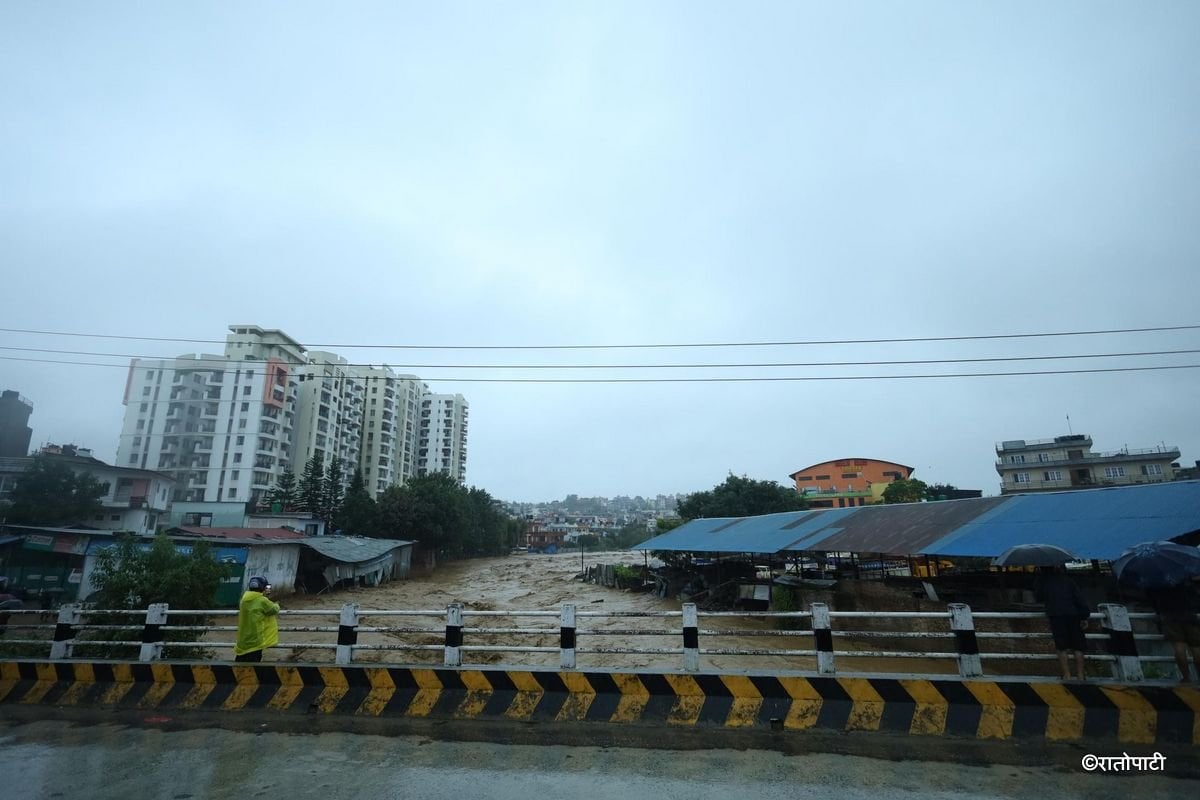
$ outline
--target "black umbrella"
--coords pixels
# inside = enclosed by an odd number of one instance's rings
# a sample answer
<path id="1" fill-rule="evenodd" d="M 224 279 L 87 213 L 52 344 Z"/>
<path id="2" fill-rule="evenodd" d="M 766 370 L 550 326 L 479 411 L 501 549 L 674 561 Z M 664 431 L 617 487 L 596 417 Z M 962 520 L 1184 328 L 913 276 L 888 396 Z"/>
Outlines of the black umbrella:
<path id="1" fill-rule="evenodd" d="M 1168 541 L 1158 541 L 1138 544 L 1123 552 L 1113 564 L 1112 569 L 1120 583 L 1139 588 L 1162 588 L 1177 585 L 1200 575 L 1200 551 L 1197 547 L 1181 545 Z"/>
<path id="2" fill-rule="evenodd" d="M 1077 556 L 1058 546 L 1049 544 L 1024 544 L 1012 547 L 991 561 L 994 566 L 1060 566 L 1069 561 L 1077 560 Z"/>

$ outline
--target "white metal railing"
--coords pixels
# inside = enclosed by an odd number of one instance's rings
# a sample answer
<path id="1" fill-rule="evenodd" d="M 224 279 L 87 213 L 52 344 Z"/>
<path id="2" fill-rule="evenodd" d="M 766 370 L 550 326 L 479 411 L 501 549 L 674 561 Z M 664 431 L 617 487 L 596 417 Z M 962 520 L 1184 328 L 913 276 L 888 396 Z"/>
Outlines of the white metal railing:
<path id="1" fill-rule="evenodd" d="M 944 663 L 945 672 L 927 668 L 927 674 L 983 675 L 983 663 L 1056 661 L 1043 614 L 1034 612 L 973 612 L 964 604 L 953 604 L 938 612 L 833 611 L 819 602 L 800 612 L 701 612 L 690 602 L 677 612 L 583 611 L 566 602 L 557 610 L 473 610 L 456 603 L 442 609 L 364 610 L 354 602 L 337 609 L 280 611 L 278 649 L 291 650 L 293 658 L 305 651 L 331 651 L 336 664 L 364 663 L 366 654 L 441 652 L 443 665 L 456 668 L 468 662 L 467 654 L 558 654 L 558 668 L 577 669 L 579 656 L 677 656 L 684 671 L 698 671 L 704 656 L 713 668 L 730 657 L 785 659 L 784 671 L 814 671 L 825 675 L 891 671 L 877 659 L 925 660 Z M 7 629 L 31 632 L 23 637 L 0 639 L 0 645 L 42 649 L 52 659 L 71 659 L 83 647 L 127 648 L 142 661 L 162 661 L 164 647 L 203 651 L 231 651 L 234 643 L 222 637 L 237 630 L 235 610 L 179 610 L 157 603 L 144 611 L 88 609 L 78 605 L 62 606 L 51 624 L 45 611 L 12 610 Z M 1143 680 L 1143 662 L 1173 662 L 1172 656 L 1139 653 L 1138 645 L 1165 641 L 1160 634 L 1134 630 L 1132 623 L 1155 619 L 1153 614 L 1129 613 L 1123 605 L 1105 604 L 1090 619 L 1099 622 L 1099 632 L 1085 634 L 1088 641 L 1102 644 L 1106 652 L 1087 652 L 1088 661 L 1110 663 L 1114 679 L 1125 681 Z M 723 646 L 732 637 L 764 640 L 764 646 Z M 728 627 L 731 618 L 760 625 L 784 625 L 800 627 Z M 321 641 L 293 641 L 288 634 L 322 634 Z M 172 634 L 186 634 L 195 641 L 180 641 Z M 124 630 L 129 638 L 104 638 Z M 701 617 L 712 626 L 700 627 Z"/>

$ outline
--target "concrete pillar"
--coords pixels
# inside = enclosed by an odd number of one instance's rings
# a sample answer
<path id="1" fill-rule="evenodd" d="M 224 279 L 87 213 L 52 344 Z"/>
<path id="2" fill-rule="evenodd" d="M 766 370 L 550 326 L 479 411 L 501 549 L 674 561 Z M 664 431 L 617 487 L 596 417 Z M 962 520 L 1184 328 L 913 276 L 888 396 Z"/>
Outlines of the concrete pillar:
<path id="1" fill-rule="evenodd" d="M 352 663 L 354 646 L 357 642 L 359 618 L 359 603 L 345 603 L 341 609 L 336 654 L 336 663 L 340 665 L 348 665 Z"/>
<path id="2" fill-rule="evenodd" d="M 818 671 L 822 674 L 835 674 L 835 669 L 830 612 L 827 605 L 822 603 L 812 603 L 811 608 L 811 617 L 815 643 Z"/>
<path id="3" fill-rule="evenodd" d="M 445 632 L 444 665 L 454 667 L 461 666 L 462 661 L 463 625 L 463 605 L 455 603 L 447 606 L 447 619 Z"/>
<path id="4" fill-rule="evenodd" d="M 54 660 L 71 658 L 73 649 L 73 640 L 76 634 L 76 627 L 81 623 L 81 613 L 79 605 L 75 604 L 60 606 L 49 657 Z"/>
<path id="5" fill-rule="evenodd" d="M 961 677 L 978 677 L 983 674 L 977 639 L 970 607 L 960 603 L 953 603 L 948 606 L 950 617 L 951 627 L 954 632 L 957 646 L 959 673 Z"/>
<path id="6" fill-rule="evenodd" d="M 1115 678 L 1122 681 L 1131 682 L 1142 681 L 1144 677 L 1127 610 L 1122 604 L 1101 604 L 1098 609 L 1103 615 L 1102 626 L 1109 636 L 1108 645 L 1109 653 L 1115 657 L 1113 664 L 1113 673 Z"/>
<path id="7" fill-rule="evenodd" d="M 561 607 L 560 622 L 560 669 L 575 669 L 576 665 L 576 606 L 572 603 L 563 603 Z"/>
<path id="8" fill-rule="evenodd" d="M 147 610 L 143 631 L 139 657 L 139 661 L 150 661 L 162 659 L 163 638 L 162 626 L 167 623 L 168 604 L 164 603 L 150 605 Z"/>
<path id="9" fill-rule="evenodd" d="M 698 671 L 699 667 L 698 618 L 697 606 L 693 603 L 685 603 L 682 607 L 682 626 L 684 657 L 684 670 L 691 672 Z"/>

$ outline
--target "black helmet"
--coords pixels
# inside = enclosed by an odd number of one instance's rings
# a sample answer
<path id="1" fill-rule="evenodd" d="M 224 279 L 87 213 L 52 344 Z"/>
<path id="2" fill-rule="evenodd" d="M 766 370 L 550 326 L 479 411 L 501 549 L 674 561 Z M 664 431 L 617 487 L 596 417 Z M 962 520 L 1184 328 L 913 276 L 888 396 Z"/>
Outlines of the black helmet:
<path id="1" fill-rule="evenodd" d="M 261 592 L 268 587 L 269 583 L 265 577 L 255 576 L 249 579 L 247 586 L 248 590 Z"/>

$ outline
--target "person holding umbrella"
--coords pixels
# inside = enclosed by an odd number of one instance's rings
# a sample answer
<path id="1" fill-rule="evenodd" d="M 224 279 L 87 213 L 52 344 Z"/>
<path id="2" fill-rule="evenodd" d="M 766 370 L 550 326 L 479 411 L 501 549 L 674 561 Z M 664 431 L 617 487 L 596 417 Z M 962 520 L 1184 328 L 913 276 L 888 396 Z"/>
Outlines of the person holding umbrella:
<path id="1" fill-rule="evenodd" d="M 1142 543 L 1124 552 L 1112 565 L 1119 583 L 1142 589 L 1158 616 L 1161 632 L 1173 647 L 1175 661 L 1183 682 L 1189 681 L 1188 652 L 1189 648 L 1200 679 L 1200 622 L 1197 618 L 1200 608 L 1200 550 L 1194 547 L 1164 541 Z"/>
<path id="2" fill-rule="evenodd" d="M 1070 654 L 1073 653 L 1079 680 L 1085 680 L 1085 631 L 1091 610 L 1078 586 L 1066 575 L 1063 564 L 1077 559 L 1072 553 L 1056 545 L 1046 544 L 1025 544 L 1012 547 L 993 560 L 992 565 L 1010 567 L 1039 567 L 1041 572 L 1035 584 L 1035 591 L 1045 606 L 1063 680 L 1071 680 Z"/>

